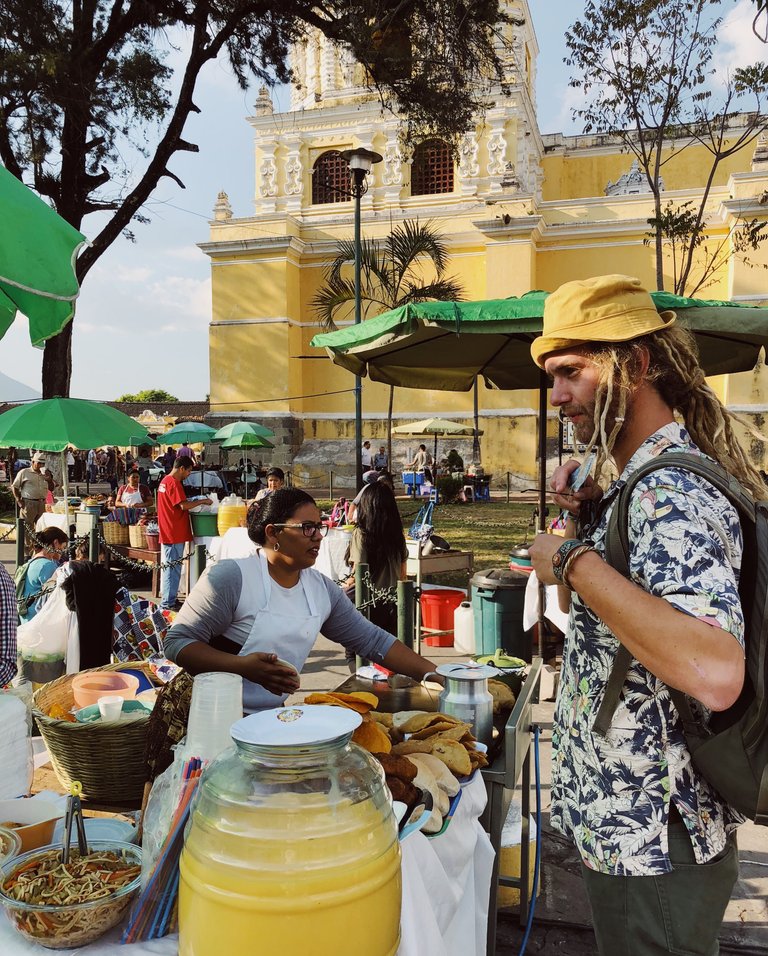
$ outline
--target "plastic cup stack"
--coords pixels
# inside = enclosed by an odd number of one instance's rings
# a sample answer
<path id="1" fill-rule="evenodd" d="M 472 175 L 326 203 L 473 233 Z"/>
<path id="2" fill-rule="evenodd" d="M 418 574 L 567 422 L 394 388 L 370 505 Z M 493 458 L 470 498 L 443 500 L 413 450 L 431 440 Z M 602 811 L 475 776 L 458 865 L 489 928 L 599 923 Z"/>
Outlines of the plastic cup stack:
<path id="1" fill-rule="evenodd" d="M 243 716 L 242 699 L 242 677 L 235 674 L 212 672 L 197 675 L 194 679 L 186 739 L 184 750 L 187 755 L 193 755 L 205 760 L 211 760 L 233 744 L 230 732 L 231 725 Z"/>

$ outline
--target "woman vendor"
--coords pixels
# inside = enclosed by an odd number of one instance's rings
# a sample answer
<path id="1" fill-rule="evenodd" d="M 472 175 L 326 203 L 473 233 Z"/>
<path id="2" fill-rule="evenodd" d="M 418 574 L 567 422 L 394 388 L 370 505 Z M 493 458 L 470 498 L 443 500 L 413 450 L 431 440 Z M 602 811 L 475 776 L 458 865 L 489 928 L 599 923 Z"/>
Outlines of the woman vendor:
<path id="1" fill-rule="evenodd" d="M 313 497 L 298 489 L 278 489 L 248 511 L 248 535 L 260 548 L 256 556 L 238 560 L 223 560 L 207 568 L 185 602 L 165 640 L 165 655 L 192 674 L 216 670 L 237 673 L 243 676 L 243 701 L 245 713 L 281 706 L 287 696 L 300 688 L 300 673 L 319 633 L 356 653 L 394 671 L 420 680 L 435 668 L 433 663 L 418 655 L 360 614 L 336 584 L 313 568 L 325 529 Z"/>
<path id="2" fill-rule="evenodd" d="M 154 508 L 154 500 L 150 489 L 145 485 L 140 483 L 140 477 L 139 472 L 134 470 L 127 475 L 127 482 L 118 489 L 114 507 L 148 508 Z"/>

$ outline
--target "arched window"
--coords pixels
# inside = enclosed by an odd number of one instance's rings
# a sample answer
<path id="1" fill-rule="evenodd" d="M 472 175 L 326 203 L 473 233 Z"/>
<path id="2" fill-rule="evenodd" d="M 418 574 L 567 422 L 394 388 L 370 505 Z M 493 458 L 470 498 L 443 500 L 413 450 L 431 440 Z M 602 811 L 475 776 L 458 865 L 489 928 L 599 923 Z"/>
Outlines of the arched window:
<path id="1" fill-rule="evenodd" d="M 329 150 L 319 156 L 313 167 L 312 186 L 312 204 L 323 204 L 343 202 L 349 198 L 348 194 L 350 190 L 350 176 L 349 165 L 338 150 Z"/>
<path id="2" fill-rule="evenodd" d="M 454 192 L 454 165 L 453 156 L 450 148 L 444 141 L 434 139 L 426 141 L 418 145 L 414 151 L 411 175 L 411 195 L 427 195 Z"/>

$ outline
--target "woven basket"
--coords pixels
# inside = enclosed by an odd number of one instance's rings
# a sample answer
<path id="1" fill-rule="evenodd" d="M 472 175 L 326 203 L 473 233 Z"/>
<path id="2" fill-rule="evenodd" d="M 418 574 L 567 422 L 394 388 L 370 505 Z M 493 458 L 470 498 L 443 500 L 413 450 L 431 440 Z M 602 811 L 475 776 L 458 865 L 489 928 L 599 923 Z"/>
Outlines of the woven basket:
<path id="1" fill-rule="evenodd" d="M 51 761 L 58 780 L 67 791 L 74 780 L 82 782 L 84 799 L 111 805 L 140 804 L 147 775 L 145 753 L 150 713 L 124 716 L 118 724 L 106 725 L 99 723 L 75 723 L 49 717 L 48 713 L 54 703 L 58 703 L 68 712 L 73 706 L 72 678 L 76 675 L 69 674 L 45 685 L 34 694 L 33 713 L 51 757 Z M 156 683 L 148 666 L 140 661 L 92 668 L 89 672 L 117 671 L 126 669 L 141 670 Z"/>
<path id="2" fill-rule="evenodd" d="M 101 526 L 104 539 L 108 545 L 128 546 L 130 542 L 129 531 L 129 527 L 121 524 L 115 521 L 104 521 Z"/>
<path id="3" fill-rule="evenodd" d="M 130 547 L 145 549 L 147 548 L 147 543 L 145 525 L 136 524 L 128 526 L 129 538 Z"/>

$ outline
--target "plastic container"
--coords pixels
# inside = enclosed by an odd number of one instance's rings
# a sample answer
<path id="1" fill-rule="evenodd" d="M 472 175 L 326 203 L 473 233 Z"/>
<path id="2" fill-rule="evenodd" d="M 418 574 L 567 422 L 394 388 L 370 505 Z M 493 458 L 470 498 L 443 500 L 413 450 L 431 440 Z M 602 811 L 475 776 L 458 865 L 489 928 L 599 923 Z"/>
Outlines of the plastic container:
<path id="1" fill-rule="evenodd" d="M 114 695 L 108 696 L 100 697 L 97 702 L 98 707 L 101 718 L 105 721 L 115 721 L 120 719 L 122 711 L 124 700 L 123 696 Z"/>
<path id="2" fill-rule="evenodd" d="M 101 672 L 87 671 L 72 677 L 72 690 L 75 704 L 79 709 L 98 703 L 100 698 L 110 696 L 119 696 L 125 699 L 134 699 L 139 686 L 139 679 L 132 674 L 115 671 L 107 671 Z"/>
<path id="3" fill-rule="evenodd" d="M 231 527 L 240 527 L 245 520 L 247 512 L 247 507 L 245 501 L 237 495 L 229 495 L 220 502 L 217 519 L 218 535 L 223 536 Z"/>
<path id="4" fill-rule="evenodd" d="M 179 956 L 250 956 L 255 951 L 296 956 L 337 956 L 341 953 L 364 953 L 368 956 L 394 956 L 398 948 L 402 886 L 396 821 L 382 773 L 374 758 L 349 740 L 361 721 L 360 714 L 341 708 L 320 705 L 264 711 L 244 718 L 231 729 L 237 747 L 226 751 L 205 770 L 198 791 L 180 863 L 179 914 Z"/>
<path id="5" fill-rule="evenodd" d="M 423 590 L 420 601 L 421 605 L 422 627 L 428 629 L 444 633 L 425 634 L 424 641 L 429 646 L 451 647 L 454 643 L 454 611 L 466 598 L 466 592 L 456 589 L 446 588 Z"/>
<path id="6" fill-rule="evenodd" d="M 17 856 L 21 849 L 22 842 L 20 837 L 14 829 L 2 826 L 0 826 L 0 865 L 4 865 L 12 860 Z"/>
<path id="7" fill-rule="evenodd" d="M 193 510 L 189 512 L 191 521 L 191 525 L 192 531 L 195 537 L 216 537 L 219 533 L 217 519 L 217 515 L 212 513 L 199 513 Z"/>
<path id="8" fill-rule="evenodd" d="M 187 736 L 184 749 L 187 755 L 210 760 L 232 745 L 230 730 L 233 724 L 243 717 L 242 692 L 242 679 L 240 675 L 221 672 L 211 672 L 197 675 L 194 680 L 187 727 Z"/>
<path id="9" fill-rule="evenodd" d="M 23 854 L 2 867 L 2 884 L 0 898 L 11 924 L 24 937 L 32 942 L 50 949 L 69 949 L 87 945 L 98 939 L 122 919 L 140 886 L 141 849 L 131 844 L 113 841 L 95 841 L 89 843 L 90 852 L 111 851 L 122 857 L 127 866 L 139 866 L 139 871 L 131 881 L 111 894 L 86 903 L 57 905 L 34 905 L 14 900 L 5 893 L 4 887 L 16 870 L 52 853 L 60 855 L 61 847 L 46 847 Z M 77 858 L 78 852 L 73 848 L 71 858 Z"/>
<path id="10" fill-rule="evenodd" d="M 156 552 L 160 551 L 159 533 L 155 533 L 145 532 L 146 540 L 146 546 L 148 550 Z"/>
<path id="11" fill-rule="evenodd" d="M 481 655 L 493 655 L 499 647 L 509 654 L 530 662 L 532 653 L 532 634 L 523 628 L 523 617 L 525 590 L 529 577 L 527 573 L 504 568 L 497 568 L 479 572 L 473 576 L 471 582 L 476 654 Z"/>
<path id="12" fill-rule="evenodd" d="M 0 821 L 19 825 L 10 828 L 20 838 L 20 852 L 26 852 L 51 843 L 57 822 L 64 814 L 54 803 L 40 799 L 18 798 L 20 799 L 0 801 Z"/>
<path id="13" fill-rule="evenodd" d="M 466 656 L 475 655 L 474 614 L 471 603 L 467 601 L 463 601 L 454 611 L 454 649 L 456 653 Z"/>

